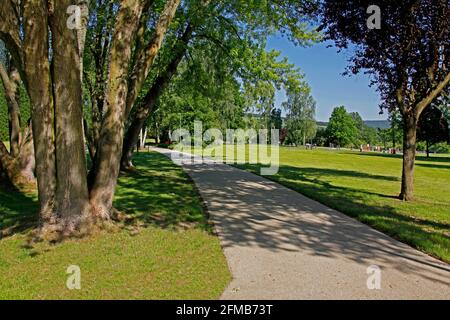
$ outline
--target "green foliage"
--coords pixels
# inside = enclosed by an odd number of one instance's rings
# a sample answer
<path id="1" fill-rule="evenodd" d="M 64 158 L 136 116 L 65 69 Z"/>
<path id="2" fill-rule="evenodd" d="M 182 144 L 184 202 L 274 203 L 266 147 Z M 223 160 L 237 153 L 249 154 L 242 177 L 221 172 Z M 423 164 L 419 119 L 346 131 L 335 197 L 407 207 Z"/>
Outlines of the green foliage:
<path id="1" fill-rule="evenodd" d="M 283 122 L 281 114 L 281 109 L 274 109 L 271 111 L 269 125 L 268 127 L 271 129 L 276 129 L 280 130 L 282 127 Z"/>
<path id="2" fill-rule="evenodd" d="M 313 139 L 313 143 L 317 145 L 318 146 L 322 146 L 322 147 L 326 146 L 327 142 L 327 135 L 326 128 L 320 127 L 317 130 L 316 136 Z"/>
<path id="3" fill-rule="evenodd" d="M 178 74 L 172 79 L 171 84 L 160 99 L 157 112 L 148 123 L 154 133 L 167 137 L 168 132 L 181 125 L 186 128 L 192 128 L 194 120 L 204 121 L 204 128 L 214 127 L 222 129 L 252 126 L 245 115 L 249 113 L 262 113 L 267 123 L 273 108 L 275 94 L 279 89 L 300 90 L 306 86 L 303 76 L 300 71 L 277 51 L 266 51 L 266 41 L 268 36 L 278 33 L 285 36 L 298 45 L 308 45 L 319 39 L 318 33 L 306 21 L 306 17 L 311 17 L 316 5 L 316 1 L 228 1 L 217 3 L 212 2 L 205 9 L 199 6 L 200 1 L 191 1 L 182 3 L 168 34 L 141 96 L 150 88 L 157 74 L 163 70 L 172 59 L 177 39 L 185 30 L 187 23 L 194 29 L 194 35 L 185 47 L 186 53 L 183 61 L 178 68 Z M 151 27 L 147 34 L 152 34 Z"/>
<path id="4" fill-rule="evenodd" d="M 286 143 L 291 144 L 305 144 L 307 140 L 314 138 L 317 131 L 317 124 L 315 118 L 316 103 L 308 90 L 299 90 L 297 91 L 288 91 L 287 94 L 288 100 L 281 104 L 287 113 L 286 126 L 287 132 L 288 130 Z"/>
<path id="5" fill-rule="evenodd" d="M 328 125 L 326 131 L 327 138 L 329 142 L 338 145 L 342 147 L 349 146 L 358 146 L 359 131 L 357 125 L 357 124 L 352 116 L 346 110 L 344 106 L 339 106 L 341 107 L 336 107 L 333 111 Z"/>
<path id="6" fill-rule="evenodd" d="M 358 112 L 352 112 L 351 115 L 355 122 L 357 128 L 359 132 L 357 137 L 354 142 L 355 146 L 362 145 L 368 145 L 366 144 L 372 145 L 370 146 L 377 145 L 379 142 L 379 138 L 377 134 L 377 130 L 374 128 L 368 127 L 364 122 L 362 118 Z"/>
<path id="7" fill-rule="evenodd" d="M 384 148 L 401 148 L 403 143 L 402 138 L 403 140 L 403 125 L 402 121 L 401 116 L 398 112 L 391 112 L 389 116 L 389 120 L 391 124 L 390 128 L 384 129 L 378 129 L 377 133 L 379 141 Z"/>
<path id="8" fill-rule="evenodd" d="M 0 141 L 9 141 L 9 134 L 8 109 L 6 100 L 4 94 L 4 90 L 3 86 L 0 80 Z M 22 127 L 23 128 L 26 126 L 31 117 L 31 112 L 29 100 L 26 91 L 23 85 L 20 89 L 20 100 L 19 102 L 21 115 Z"/>

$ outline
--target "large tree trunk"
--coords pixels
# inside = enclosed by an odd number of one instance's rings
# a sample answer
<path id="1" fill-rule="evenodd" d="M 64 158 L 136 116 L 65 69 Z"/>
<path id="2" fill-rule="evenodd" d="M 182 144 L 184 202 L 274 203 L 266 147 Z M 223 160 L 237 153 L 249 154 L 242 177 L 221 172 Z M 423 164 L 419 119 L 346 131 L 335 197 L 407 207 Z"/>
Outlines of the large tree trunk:
<path id="1" fill-rule="evenodd" d="M 40 218 L 42 223 L 48 223 L 55 222 L 54 210 L 56 183 L 56 172 L 54 146 L 54 132 L 53 128 L 54 120 L 54 113 L 52 99 L 52 88 L 50 74 L 50 67 L 48 58 L 49 52 L 48 41 L 49 43 L 48 31 L 47 8 L 46 2 L 39 0 L 30 0 L 23 3 L 24 32 L 25 36 L 23 43 L 24 72 L 26 76 L 25 81 L 31 104 L 32 114 L 32 123 L 36 165 L 36 174 L 38 182 L 38 188 L 40 208 Z"/>
<path id="2" fill-rule="evenodd" d="M 56 145 L 56 176 L 57 182 L 55 204 L 55 212 L 66 230 L 71 231 L 77 227 L 80 221 L 88 217 L 89 213 L 89 200 L 87 184 L 87 173 L 84 148 L 84 137 L 82 123 L 82 97 L 81 74 L 80 70 L 81 64 L 78 34 L 78 30 L 70 30 L 66 25 L 66 8 L 71 5 L 72 0 L 59 0 L 54 2 L 54 12 L 50 19 L 50 25 L 52 33 L 53 59 L 53 76 L 55 115 Z"/>
<path id="3" fill-rule="evenodd" d="M 124 116 L 128 86 L 127 78 L 131 53 L 131 44 L 133 40 L 133 36 L 139 22 L 143 7 L 142 1 L 136 0 L 123 0 L 117 16 L 115 31 L 111 48 L 109 78 L 106 98 L 104 108 L 105 112 L 98 145 L 95 158 L 93 170 L 91 174 L 91 187 L 90 194 L 91 204 L 95 215 L 102 219 L 109 219 L 112 207 L 113 199 L 120 167 L 120 160 L 122 149 L 124 125 Z"/>
<path id="4" fill-rule="evenodd" d="M 36 181 L 34 175 L 35 162 L 34 158 L 33 141 L 30 128 L 26 128 L 23 134 L 24 138 L 18 147 L 19 153 L 15 158 L 9 153 L 4 144 L 0 141 L 0 166 L 11 184 L 18 189 L 34 185 Z"/>
<path id="5" fill-rule="evenodd" d="M 402 179 L 402 183 L 400 196 L 399 196 L 401 200 L 409 201 L 413 201 L 414 183 L 414 169 L 416 150 L 417 119 L 416 115 L 409 113 L 405 113 L 403 116 L 403 127 L 404 131 L 403 144 L 403 158 Z"/>

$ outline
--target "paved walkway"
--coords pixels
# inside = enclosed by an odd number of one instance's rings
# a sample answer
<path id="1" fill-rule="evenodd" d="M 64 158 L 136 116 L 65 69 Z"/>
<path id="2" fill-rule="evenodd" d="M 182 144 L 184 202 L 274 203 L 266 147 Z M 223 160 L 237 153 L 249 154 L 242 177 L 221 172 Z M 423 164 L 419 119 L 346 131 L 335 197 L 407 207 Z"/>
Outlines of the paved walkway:
<path id="1" fill-rule="evenodd" d="M 195 182 L 206 204 L 219 236 L 233 277 L 232 281 L 223 294 L 222 299 L 450 299 L 450 266 L 426 255 L 338 212 L 282 186 L 258 176 L 226 165 L 209 163 L 203 164 L 183 164 L 183 166 Z M 367 268 L 372 265 L 381 267 L 381 290 L 371 290 L 367 289 Z M 163 149 L 153 149 L 170 157 L 171 151 Z"/>

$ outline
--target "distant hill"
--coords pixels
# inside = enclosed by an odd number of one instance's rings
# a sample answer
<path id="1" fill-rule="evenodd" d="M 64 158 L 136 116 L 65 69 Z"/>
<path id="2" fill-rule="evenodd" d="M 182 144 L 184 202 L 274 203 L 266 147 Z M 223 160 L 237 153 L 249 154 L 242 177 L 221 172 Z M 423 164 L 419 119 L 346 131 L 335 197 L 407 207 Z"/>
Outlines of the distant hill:
<path id="1" fill-rule="evenodd" d="M 364 121 L 364 122 L 368 127 L 384 129 L 390 128 L 390 122 L 387 120 L 366 120 L 368 121 Z M 318 121 L 317 124 L 320 127 L 327 127 L 328 123 L 329 122 L 324 122 Z"/>
<path id="2" fill-rule="evenodd" d="M 363 122 L 369 127 L 382 129 L 386 129 L 390 128 L 391 125 L 389 121 L 387 120 L 369 120 Z"/>

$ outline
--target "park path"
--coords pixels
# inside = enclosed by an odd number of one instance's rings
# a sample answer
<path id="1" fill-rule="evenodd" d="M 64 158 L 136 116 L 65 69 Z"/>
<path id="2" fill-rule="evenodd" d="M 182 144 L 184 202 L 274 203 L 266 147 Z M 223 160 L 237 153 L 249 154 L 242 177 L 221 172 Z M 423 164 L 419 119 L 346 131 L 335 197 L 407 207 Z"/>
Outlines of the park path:
<path id="1" fill-rule="evenodd" d="M 215 164 L 210 161 L 203 163 L 181 164 L 195 182 L 206 205 L 220 239 L 233 279 L 222 295 L 222 299 L 450 299 L 450 266 L 391 238 L 343 214 L 276 183 L 250 173 L 222 164 Z M 369 290 L 367 286 L 367 268 L 372 265 L 380 266 L 381 272 L 381 290 Z M 170 157 L 172 150 L 153 149 Z"/>

